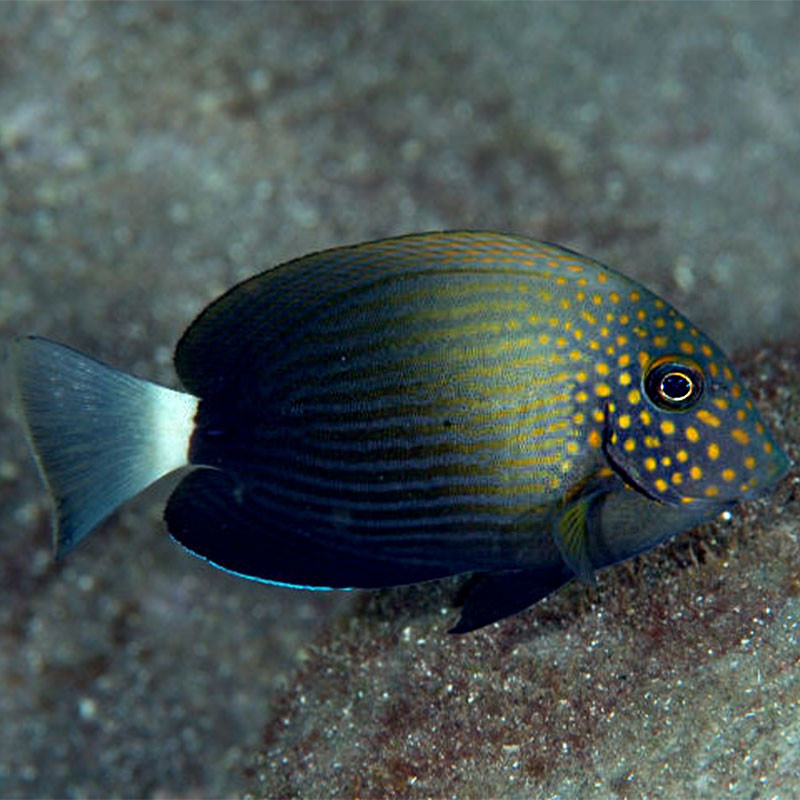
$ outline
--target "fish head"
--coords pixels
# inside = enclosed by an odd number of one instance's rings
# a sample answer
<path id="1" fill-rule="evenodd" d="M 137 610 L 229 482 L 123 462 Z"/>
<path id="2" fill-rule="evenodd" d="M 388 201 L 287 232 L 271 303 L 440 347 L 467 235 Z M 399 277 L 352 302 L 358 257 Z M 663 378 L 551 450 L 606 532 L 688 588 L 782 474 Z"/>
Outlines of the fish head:
<path id="1" fill-rule="evenodd" d="M 661 336 L 651 337 L 628 372 L 629 388 L 605 402 L 602 446 L 609 463 L 628 485 L 663 503 L 723 508 L 759 495 L 788 472 L 788 458 L 775 441 L 734 368 L 720 348 L 672 309 L 663 317 L 669 322 Z"/>

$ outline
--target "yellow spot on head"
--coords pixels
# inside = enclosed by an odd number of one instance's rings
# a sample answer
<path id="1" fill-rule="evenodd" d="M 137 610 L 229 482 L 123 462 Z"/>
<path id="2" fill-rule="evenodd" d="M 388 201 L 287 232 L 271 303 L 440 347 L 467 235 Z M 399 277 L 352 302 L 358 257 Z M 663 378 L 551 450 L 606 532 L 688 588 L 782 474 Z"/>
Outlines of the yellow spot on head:
<path id="1" fill-rule="evenodd" d="M 578 453 L 580 448 L 578 443 L 573 441 L 567 442 L 567 452 L 574 454 Z"/>
<path id="2" fill-rule="evenodd" d="M 679 472 L 674 472 L 671 478 L 672 482 L 676 485 L 680 485 L 683 481 L 683 474 Z"/>
<path id="3" fill-rule="evenodd" d="M 616 339 L 617 344 L 620 348 L 627 344 L 629 340 L 627 336 L 622 335 L 618 335 Z"/>
<path id="4" fill-rule="evenodd" d="M 609 366 L 605 362 L 600 362 L 596 364 L 595 368 L 598 374 L 604 376 L 609 374 L 610 370 Z"/>
<path id="5" fill-rule="evenodd" d="M 702 469 L 698 466 L 695 465 L 690 468 L 690 477 L 694 480 L 700 480 L 703 474 Z"/>
<path id="6" fill-rule="evenodd" d="M 767 441 L 768 442 L 764 442 L 763 447 L 764 452 L 768 453 L 768 454 L 772 452 L 773 448 L 772 444 L 771 443 Z"/>
<path id="7" fill-rule="evenodd" d="M 601 272 L 599 273 L 598 273 L 596 277 L 598 282 L 603 284 L 606 283 L 607 279 L 607 275 L 605 273 Z"/>
<path id="8" fill-rule="evenodd" d="M 618 379 L 621 386 L 628 386 L 632 382 L 632 378 L 629 372 L 621 372 Z"/>
<path id="9" fill-rule="evenodd" d="M 726 410 L 729 406 L 729 401 L 725 398 L 719 397 L 713 399 L 714 405 L 721 410 Z"/>
<path id="10" fill-rule="evenodd" d="M 755 458 L 752 456 L 747 456 L 744 460 L 744 464 L 747 469 L 752 470 L 755 468 L 756 464 Z"/>
<path id="11" fill-rule="evenodd" d="M 709 459 L 713 461 L 718 459 L 720 455 L 720 449 L 717 443 L 712 442 L 708 447 L 707 451 Z"/>
<path id="12" fill-rule="evenodd" d="M 705 488 L 704 492 L 707 497 L 714 497 L 719 494 L 719 490 L 716 486 L 710 485 Z"/>
<path id="13" fill-rule="evenodd" d="M 600 409 L 595 409 L 593 412 L 593 417 L 595 421 L 600 422 L 605 422 L 605 417 L 604 412 Z"/>
<path id="14" fill-rule="evenodd" d="M 677 450 L 676 457 L 679 462 L 684 463 L 689 460 L 689 454 L 685 449 Z"/>
<path id="15" fill-rule="evenodd" d="M 642 321 L 646 319 L 647 318 L 647 314 L 645 310 L 643 309 L 639 309 L 636 315 L 638 320 Z"/>
<path id="16" fill-rule="evenodd" d="M 649 353 L 643 351 L 638 354 L 638 358 L 639 364 L 643 367 L 647 365 L 650 360 Z"/>
<path id="17" fill-rule="evenodd" d="M 612 391 L 611 387 L 604 383 L 598 383 L 595 387 L 595 393 L 600 397 L 607 397 L 611 395 Z"/>
<path id="18" fill-rule="evenodd" d="M 630 428 L 631 424 L 631 417 L 627 414 L 623 414 L 618 419 L 618 424 L 621 429 L 626 429 Z"/>
<path id="19" fill-rule="evenodd" d="M 668 488 L 668 484 L 663 478 L 657 478 L 654 483 L 656 489 L 660 492 L 666 492 Z"/>
<path id="20" fill-rule="evenodd" d="M 645 426 L 649 426 L 652 422 L 652 417 L 650 413 L 645 409 L 640 412 L 640 420 Z"/>
<path id="21" fill-rule="evenodd" d="M 641 298 L 641 294 L 637 291 L 632 291 L 629 295 L 629 299 L 633 302 L 638 302 Z"/>
<path id="22" fill-rule="evenodd" d="M 659 348 L 666 348 L 668 341 L 668 337 L 660 335 L 654 337 L 653 340 L 654 345 Z"/>
<path id="23" fill-rule="evenodd" d="M 572 350 L 569 355 L 570 359 L 577 361 L 581 359 L 582 357 L 582 353 L 578 350 Z"/>
<path id="24" fill-rule="evenodd" d="M 599 305 L 598 306 L 602 304 L 602 296 L 598 294 L 594 294 L 596 295 L 593 295 L 592 301 L 595 305 Z"/>
<path id="25" fill-rule="evenodd" d="M 681 330 L 685 327 L 685 323 L 680 319 L 675 319 L 674 324 L 674 328 L 675 326 L 676 330 Z"/>
<path id="26" fill-rule="evenodd" d="M 631 362 L 631 358 L 629 354 L 621 354 L 618 359 L 618 366 L 622 368 L 629 366 Z"/>
<path id="27" fill-rule="evenodd" d="M 614 302 L 615 304 L 620 302 L 621 298 L 618 292 L 613 291 L 609 293 L 609 298 L 613 304 Z"/>
<path id="28" fill-rule="evenodd" d="M 657 463 L 655 458 L 651 457 L 644 458 L 644 466 L 646 470 L 650 472 L 654 472 L 657 468 Z"/>
<path id="29" fill-rule="evenodd" d="M 746 418 L 746 413 L 744 409 L 737 409 L 736 414 L 736 418 L 740 421 L 744 421 Z"/>
<path id="30" fill-rule="evenodd" d="M 671 435 L 675 433 L 676 427 L 673 421 L 668 419 L 666 419 L 661 422 L 660 428 L 662 432 L 666 435 Z"/>
<path id="31" fill-rule="evenodd" d="M 702 344 L 701 347 L 701 352 L 707 357 L 711 357 L 713 353 L 711 347 L 706 344 Z"/>
<path id="32" fill-rule="evenodd" d="M 741 396 L 742 392 L 742 391 L 741 387 L 737 384 L 735 384 L 731 389 L 731 393 L 734 398 L 737 398 Z"/>
<path id="33" fill-rule="evenodd" d="M 644 443 L 647 448 L 654 449 L 660 447 L 660 440 L 655 436 L 648 435 L 644 437 Z"/>
<path id="34" fill-rule="evenodd" d="M 595 449 L 599 449 L 602 444 L 602 438 L 599 432 L 593 429 L 589 434 L 588 441 L 591 447 Z"/>
<path id="35" fill-rule="evenodd" d="M 579 329 L 576 329 L 573 331 L 573 335 L 576 340 L 581 340 L 583 336 L 583 332 Z"/>
<path id="36" fill-rule="evenodd" d="M 653 320 L 653 322 L 654 326 L 658 328 L 663 328 L 666 324 L 666 320 L 662 317 L 658 317 Z"/>
<path id="37" fill-rule="evenodd" d="M 544 345 L 548 344 L 550 339 L 549 335 L 545 333 L 541 333 L 543 334 L 539 334 L 538 339 L 539 343 Z"/>
<path id="38" fill-rule="evenodd" d="M 668 467 L 672 465 L 672 460 L 670 456 L 666 455 L 662 457 L 661 462 L 664 467 Z"/>
<path id="39" fill-rule="evenodd" d="M 613 345 L 609 345 L 608 347 L 607 345 L 606 351 L 607 355 L 612 356 L 614 355 L 615 351 L 615 349 Z"/>
<path id="40" fill-rule="evenodd" d="M 567 310 L 569 309 L 571 304 L 569 300 L 566 298 L 562 298 L 560 301 L 560 305 L 562 309 Z"/>
<path id="41" fill-rule="evenodd" d="M 588 400 L 588 396 L 587 392 L 581 390 L 575 393 L 575 401 L 579 403 L 586 403 Z"/>
<path id="42" fill-rule="evenodd" d="M 687 354 L 693 354 L 695 349 L 693 344 L 687 341 L 681 341 L 679 345 L 680 350 Z"/>
<path id="43" fill-rule="evenodd" d="M 575 376 L 576 380 L 583 383 L 587 381 L 588 379 L 588 375 L 589 374 L 584 371 L 580 371 L 575 374 Z"/>
<path id="44" fill-rule="evenodd" d="M 717 416 L 705 409 L 700 409 L 696 415 L 699 420 L 708 426 L 716 428 L 720 426 L 720 420 Z"/>
<path id="45" fill-rule="evenodd" d="M 624 443 L 623 447 L 626 452 L 631 453 L 635 450 L 636 446 L 636 440 L 633 438 L 628 438 Z"/>
<path id="46" fill-rule="evenodd" d="M 736 477 L 736 472 L 732 469 L 728 468 L 723 470 L 721 474 L 724 481 L 728 482 L 732 482 Z"/>
<path id="47" fill-rule="evenodd" d="M 564 336 L 559 336 L 556 340 L 556 345 L 559 347 L 565 347 L 567 344 L 567 340 Z"/>
<path id="48" fill-rule="evenodd" d="M 627 398 L 630 405 L 637 405 L 641 400 L 641 392 L 637 389 L 632 389 L 628 394 Z"/>
<path id="49" fill-rule="evenodd" d="M 708 362 L 708 370 L 712 377 L 717 377 L 719 373 L 719 368 L 715 362 Z"/>
<path id="50" fill-rule="evenodd" d="M 755 424 L 756 432 L 760 435 L 764 433 L 764 427 L 762 423 L 760 422 L 756 422 Z"/>
<path id="51" fill-rule="evenodd" d="M 746 431 L 742 429 L 738 428 L 731 429 L 731 435 L 734 440 L 741 445 L 746 445 L 750 443 L 750 438 Z"/>
<path id="52" fill-rule="evenodd" d="M 693 443 L 698 442 L 700 437 L 699 433 L 695 427 L 691 426 L 687 426 L 685 430 L 685 435 L 687 440 Z"/>
<path id="53" fill-rule="evenodd" d="M 724 365 L 723 368 L 723 375 L 724 375 L 726 379 L 731 380 L 733 379 L 733 374 L 730 368 L 726 365 Z"/>
<path id="54" fill-rule="evenodd" d="M 655 307 L 660 309 L 664 309 L 665 307 L 665 302 L 660 299 L 656 299 L 654 303 Z"/>

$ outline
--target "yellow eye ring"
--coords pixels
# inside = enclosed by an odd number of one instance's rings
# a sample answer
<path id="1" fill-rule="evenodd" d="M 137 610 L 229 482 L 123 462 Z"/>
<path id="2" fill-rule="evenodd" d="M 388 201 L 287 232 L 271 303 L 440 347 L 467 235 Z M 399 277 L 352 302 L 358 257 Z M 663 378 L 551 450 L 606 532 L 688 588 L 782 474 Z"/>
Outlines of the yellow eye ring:
<path id="1" fill-rule="evenodd" d="M 685 372 L 672 371 L 663 376 L 660 381 L 658 388 L 659 395 L 666 401 L 674 403 L 680 403 L 689 399 L 694 391 L 694 382 L 691 376 Z"/>
<path id="2" fill-rule="evenodd" d="M 643 383 L 646 395 L 657 407 L 670 411 L 683 411 L 695 405 L 703 392 L 704 381 L 702 372 L 697 364 L 676 356 L 666 356 L 656 360 L 648 367 Z"/>

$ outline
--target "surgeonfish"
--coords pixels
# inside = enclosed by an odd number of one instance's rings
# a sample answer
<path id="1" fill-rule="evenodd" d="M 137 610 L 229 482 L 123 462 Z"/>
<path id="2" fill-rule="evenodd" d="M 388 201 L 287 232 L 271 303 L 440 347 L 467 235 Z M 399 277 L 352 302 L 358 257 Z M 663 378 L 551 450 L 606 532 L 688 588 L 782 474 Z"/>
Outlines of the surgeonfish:
<path id="1" fill-rule="evenodd" d="M 190 466 L 169 498 L 164 515 L 168 531 L 186 550 L 231 573 L 264 582 L 302 588 L 374 588 L 420 582 L 463 573 L 475 574 L 454 632 L 470 631 L 524 609 L 574 578 L 590 584 L 597 570 L 637 554 L 766 490 L 788 471 L 788 459 L 769 433 L 733 366 L 716 345 L 673 307 L 624 275 L 565 248 L 519 236 L 463 231 L 416 234 L 323 251 L 275 267 L 235 286 L 203 310 L 178 342 L 173 361 L 185 391 L 177 391 L 125 374 L 58 343 L 25 336 L 12 343 L 12 366 L 32 446 L 54 502 L 54 539 L 57 558 L 66 555 L 115 509 L 167 473 Z"/>

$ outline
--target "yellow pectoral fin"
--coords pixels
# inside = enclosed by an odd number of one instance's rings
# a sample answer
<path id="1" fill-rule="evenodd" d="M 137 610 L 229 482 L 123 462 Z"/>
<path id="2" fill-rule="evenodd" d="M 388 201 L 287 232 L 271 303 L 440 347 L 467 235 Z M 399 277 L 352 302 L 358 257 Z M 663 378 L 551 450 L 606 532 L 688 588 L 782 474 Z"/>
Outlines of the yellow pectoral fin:
<path id="1" fill-rule="evenodd" d="M 594 586 L 596 582 L 592 564 L 589 556 L 588 535 L 590 518 L 595 501 L 602 495 L 599 491 L 589 495 L 583 495 L 570 502 L 556 520 L 553 526 L 553 536 L 557 547 L 565 563 L 582 583 Z"/>

